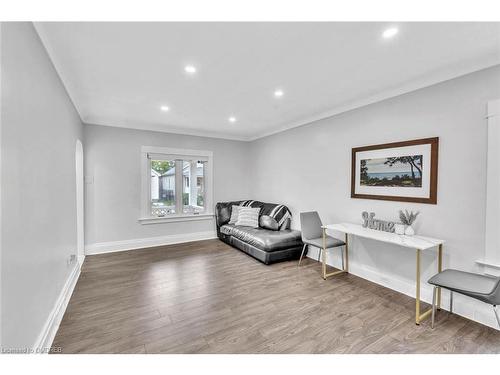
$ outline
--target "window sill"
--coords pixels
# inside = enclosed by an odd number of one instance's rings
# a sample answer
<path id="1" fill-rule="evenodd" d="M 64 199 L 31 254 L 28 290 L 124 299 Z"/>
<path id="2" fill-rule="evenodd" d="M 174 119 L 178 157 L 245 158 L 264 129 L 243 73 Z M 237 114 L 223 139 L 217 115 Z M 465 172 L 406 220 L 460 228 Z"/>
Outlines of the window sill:
<path id="1" fill-rule="evenodd" d="M 500 264 L 496 264 L 492 263 L 482 260 L 476 260 L 476 263 L 480 264 L 480 265 L 489 267 L 493 268 L 500 269 Z"/>
<path id="2" fill-rule="evenodd" d="M 166 223 L 176 222 L 191 221 L 210 220 L 214 218 L 214 214 L 198 214 L 194 215 L 173 215 L 162 217 L 146 217 L 138 219 L 139 223 L 143 225 L 153 224 Z"/>

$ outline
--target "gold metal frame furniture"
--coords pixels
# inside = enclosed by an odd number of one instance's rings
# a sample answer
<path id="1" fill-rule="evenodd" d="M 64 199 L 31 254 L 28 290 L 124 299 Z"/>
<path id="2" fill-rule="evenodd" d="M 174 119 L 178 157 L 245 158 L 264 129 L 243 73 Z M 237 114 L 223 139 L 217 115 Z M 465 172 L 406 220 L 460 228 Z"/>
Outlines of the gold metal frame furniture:
<path id="1" fill-rule="evenodd" d="M 345 234 L 345 251 L 341 253 L 343 268 L 340 270 L 328 273 L 326 271 L 326 229 L 323 225 L 322 230 L 323 243 L 322 256 L 322 271 L 323 279 L 325 280 L 329 277 L 344 273 L 348 273 L 348 236 L 349 235 Z M 346 254 L 344 259 L 344 253 Z"/>
<path id="2" fill-rule="evenodd" d="M 365 228 L 358 224 L 346 223 L 326 225 L 322 226 L 323 232 L 323 237 L 325 240 L 327 229 L 344 233 L 346 246 L 345 253 L 345 268 L 339 271 L 326 273 L 326 255 L 323 256 L 323 278 L 348 272 L 348 263 L 349 235 L 372 239 L 416 250 L 416 275 L 415 312 L 415 322 L 417 325 L 430 316 L 432 312 L 432 307 L 421 313 L 421 252 L 427 250 L 437 248 L 437 269 L 438 273 L 442 271 L 442 266 L 443 240 L 420 236 L 407 236 Z M 441 288 L 437 289 L 437 308 L 440 309 L 441 303 Z"/>

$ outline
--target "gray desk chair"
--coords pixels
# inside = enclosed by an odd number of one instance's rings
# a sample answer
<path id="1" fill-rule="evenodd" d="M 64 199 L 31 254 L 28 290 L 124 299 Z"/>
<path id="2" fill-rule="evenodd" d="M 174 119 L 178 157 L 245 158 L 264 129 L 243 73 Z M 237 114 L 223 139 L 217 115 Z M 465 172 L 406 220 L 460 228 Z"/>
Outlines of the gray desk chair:
<path id="1" fill-rule="evenodd" d="M 309 245 L 319 249 L 318 263 L 320 260 L 321 254 L 323 247 L 323 242 L 322 223 L 318 213 L 319 212 L 313 211 L 311 212 L 306 212 L 300 213 L 301 229 L 302 242 L 304 243 L 303 249 L 299 261 L 299 266 L 304 255 L 306 247 Z M 326 249 L 333 248 L 345 245 L 345 242 L 327 235 L 326 238 Z M 342 268 L 344 268 L 344 258 L 342 253 Z"/>
<path id="2" fill-rule="evenodd" d="M 493 306 L 493 308 L 497 322 L 500 328 L 500 318 L 495 306 L 500 305 L 500 277 L 488 276 L 451 269 L 447 269 L 433 276 L 428 282 L 434 286 L 433 294 L 431 326 L 434 329 L 434 323 L 436 307 L 436 297 L 438 288 L 443 288 L 450 291 L 450 313 L 453 313 L 453 291 L 465 295 L 489 304 Z"/>

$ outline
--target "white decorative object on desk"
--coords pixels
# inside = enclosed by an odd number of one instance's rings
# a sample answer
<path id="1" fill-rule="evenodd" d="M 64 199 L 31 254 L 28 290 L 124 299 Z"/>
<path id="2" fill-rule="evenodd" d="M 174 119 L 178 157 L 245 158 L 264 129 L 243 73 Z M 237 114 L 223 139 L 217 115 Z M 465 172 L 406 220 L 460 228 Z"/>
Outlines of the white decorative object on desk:
<path id="1" fill-rule="evenodd" d="M 402 224 L 406 225 L 405 234 L 405 235 L 410 236 L 414 235 L 415 233 L 414 229 L 413 229 L 412 225 L 416 219 L 419 214 L 419 212 L 414 213 L 413 211 L 408 212 L 406 209 L 404 213 L 401 209 L 399 212 L 399 216 Z"/>
<path id="2" fill-rule="evenodd" d="M 410 225 L 411 226 L 407 226 L 404 231 L 404 234 L 408 236 L 411 236 L 415 235 L 415 232 L 412 226 Z"/>
<path id="3" fill-rule="evenodd" d="M 371 213 L 364 211 L 363 213 L 362 211 L 363 224 L 362 226 L 366 228 L 383 231 L 390 232 L 394 232 L 394 222 L 377 219 L 373 218 L 375 217 L 375 213 L 371 212 Z"/>
<path id="4" fill-rule="evenodd" d="M 400 223 L 396 223 L 394 227 L 395 231 L 396 234 L 400 235 L 404 235 L 405 233 L 405 225 Z"/>

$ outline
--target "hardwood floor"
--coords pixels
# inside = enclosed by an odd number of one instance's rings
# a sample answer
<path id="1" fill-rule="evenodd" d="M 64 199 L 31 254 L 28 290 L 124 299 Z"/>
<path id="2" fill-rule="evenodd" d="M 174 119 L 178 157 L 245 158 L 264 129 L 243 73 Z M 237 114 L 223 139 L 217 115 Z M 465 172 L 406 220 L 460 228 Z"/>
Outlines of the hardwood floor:
<path id="1" fill-rule="evenodd" d="M 203 241 L 125 252 L 88 256 L 53 345 L 62 348 L 62 353 L 500 353 L 500 332 L 443 311 L 438 314 L 436 328 L 431 331 L 428 319 L 419 326 L 414 325 L 414 299 L 352 275 L 341 275 L 325 281 L 320 278 L 320 265 L 308 258 L 299 269 L 296 260 L 267 266 L 218 240 Z"/>

